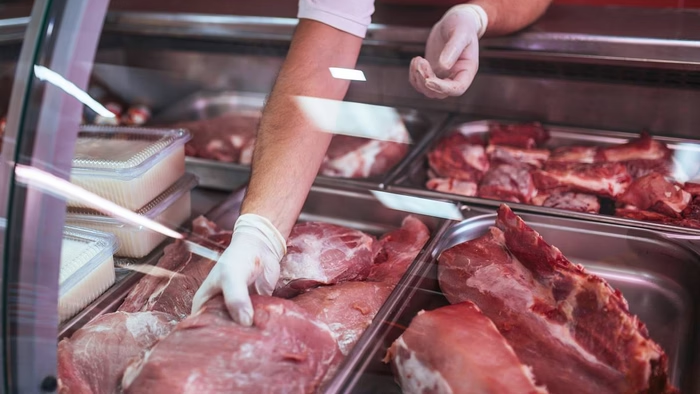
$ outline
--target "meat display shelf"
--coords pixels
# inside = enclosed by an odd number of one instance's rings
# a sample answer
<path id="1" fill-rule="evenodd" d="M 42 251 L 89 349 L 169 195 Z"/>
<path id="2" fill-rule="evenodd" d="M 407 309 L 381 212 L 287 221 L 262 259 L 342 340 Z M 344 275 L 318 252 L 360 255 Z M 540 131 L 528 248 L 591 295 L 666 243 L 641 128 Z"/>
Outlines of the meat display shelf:
<path id="1" fill-rule="evenodd" d="M 393 172 L 385 182 L 387 190 L 403 194 L 411 194 L 427 198 L 448 199 L 458 201 L 471 206 L 486 206 L 496 208 L 503 202 L 501 201 L 428 190 L 425 185 L 428 179 L 428 167 L 427 158 L 430 151 L 436 147 L 442 137 L 446 136 L 458 126 L 469 125 L 468 135 L 487 135 L 489 122 L 512 123 L 505 120 L 468 117 L 461 117 L 450 120 L 444 128 L 440 130 L 430 142 L 422 145 L 405 159 L 411 163 L 403 165 L 399 171 Z M 640 136 L 633 133 L 589 129 L 543 124 L 551 135 L 544 147 L 551 149 L 563 146 L 579 145 L 584 146 L 611 146 L 623 144 Z M 684 227 L 612 216 L 608 214 L 595 214 L 510 202 L 508 203 L 514 210 L 573 218 L 597 222 L 639 227 L 657 231 L 700 235 L 700 229 Z M 653 138 L 666 144 L 673 153 L 674 166 L 683 171 L 689 180 L 700 178 L 700 141 L 680 138 L 653 136 Z"/>
<path id="2" fill-rule="evenodd" d="M 170 124 L 179 122 L 201 120 L 214 118 L 225 114 L 246 113 L 261 111 L 264 104 L 265 95 L 237 92 L 217 92 L 213 93 L 201 92 L 165 110 L 152 119 L 153 124 Z M 316 185 L 341 186 L 381 187 L 385 180 L 408 164 L 405 159 L 410 156 L 413 150 L 420 150 L 422 146 L 432 140 L 432 136 L 440 130 L 448 118 L 448 114 L 434 111 L 420 111 L 404 108 L 396 108 L 405 124 L 414 145 L 400 162 L 384 175 L 367 178 L 344 178 L 319 175 L 316 179 Z M 200 181 L 200 186 L 225 191 L 233 191 L 247 183 L 250 173 L 250 166 L 241 164 L 220 162 L 214 160 L 195 157 L 186 157 L 186 170 L 198 176 Z"/>
<path id="3" fill-rule="evenodd" d="M 547 242 L 557 247 L 573 262 L 585 266 L 588 271 L 604 278 L 615 288 L 621 291 L 629 303 L 630 311 L 638 316 L 648 327 L 651 337 L 662 346 L 668 356 L 670 379 L 684 392 L 698 392 L 700 388 L 700 296 L 697 285 L 700 280 L 700 251 L 692 245 L 668 239 L 664 233 L 600 223 L 534 214 L 521 214 L 525 222 L 542 235 Z M 432 310 L 448 304 L 439 287 L 437 279 L 437 258 L 445 250 L 455 245 L 481 236 L 493 225 L 496 217 L 492 209 L 473 208 L 466 215 L 468 219 L 454 226 L 417 262 L 403 279 L 402 289 L 394 292 L 350 354 L 329 386 L 329 393 L 401 393 L 389 365 L 382 362 L 388 348 L 401 334 L 420 310 Z"/>

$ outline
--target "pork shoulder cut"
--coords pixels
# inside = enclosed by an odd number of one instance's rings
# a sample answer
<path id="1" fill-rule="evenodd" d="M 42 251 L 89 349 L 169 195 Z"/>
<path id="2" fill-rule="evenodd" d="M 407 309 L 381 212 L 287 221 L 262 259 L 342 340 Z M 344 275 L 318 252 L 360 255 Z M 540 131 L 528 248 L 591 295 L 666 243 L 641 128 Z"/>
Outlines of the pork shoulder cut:
<path id="1" fill-rule="evenodd" d="M 489 161 L 482 140 L 478 137 L 468 137 L 458 132 L 454 132 L 446 137 L 444 137 L 428 155 L 428 161 L 430 169 L 434 176 L 432 177 L 449 178 L 453 178 L 457 180 L 464 181 L 479 182 L 485 173 L 489 168 Z"/>
<path id="2" fill-rule="evenodd" d="M 619 203 L 632 205 L 642 210 L 652 210 L 666 215 L 672 217 L 680 217 L 681 213 L 689 205 L 691 198 L 691 194 L 685 191 L 681 185 L 669 179 L 664 175 L 656 173 L 651 173 L 635 180 L 624 194 L 621 195 L 618 200 Z"/>
<path id="3" fill-rule="evenodd" d="M 533 176 L 535 184 L 539 190 L 545 190 L 558 189 L 615 198 L 625 192 L 631 183 L 632 179 L 625 166 L 619 163 L 593 163 L 595 164 L 549 162 L 544 168 L 533 172 Z"/>
<path id="4" fill-rule="evenodd" d="M 408 215 L 402 222 L 401 228 L 390 232 L 384 235 L 379 241 L 379 251 L 369 273 L 368 280 L 382 282 L 395 286 L 400 280 L 410 265 L 416 258 L 419 253 L 428 240 L 430 236 L 429 230 L 424 223 L 414 216 Z"/>
<path id="5" fill-rule="evenodd" d="M 478 184 L 470 181 L 463 181 L 452 178 L 434 178 L 427 181 L 426 186 L 429 190 L 434 190 L 439 192 L 456 194 L 464 196 L 477 196 Z"/>

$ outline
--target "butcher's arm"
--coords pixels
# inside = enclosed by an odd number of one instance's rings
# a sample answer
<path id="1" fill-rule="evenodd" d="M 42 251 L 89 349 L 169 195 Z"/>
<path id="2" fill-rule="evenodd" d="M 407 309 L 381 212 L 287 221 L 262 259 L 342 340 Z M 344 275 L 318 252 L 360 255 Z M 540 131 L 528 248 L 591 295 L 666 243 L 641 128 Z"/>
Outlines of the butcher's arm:
<path id="1" fill-rule="evenodd" d="M 296 104 L 295 96 L 306 96 L 342 100 L 347 92 L 349 82 L 331 77 L 329 67 L 354 68 L 362 42 L 361 38 L 341 31 L 322 23 L 307 19 L 301 19 L 293 37 L 288 55 L 282 67 L 263 114 L 254 152 L 251 177 L 242 208 L 242 213 L 254 213 L 268 219 L 286 239 L 297 218 L 322 161 L 332 136 L 315 129 Z"/>
<path id="2" fill-rule="evenodd" d="M 468 3 L 482 6 L 488 17 L 488 24 L 485 35 L 488 36 L 495 36 L 509 34 L 517 31 L 531 24 L 544 14 L 547 8 L 550 4 L 552 0 L 473 0 Z"/>

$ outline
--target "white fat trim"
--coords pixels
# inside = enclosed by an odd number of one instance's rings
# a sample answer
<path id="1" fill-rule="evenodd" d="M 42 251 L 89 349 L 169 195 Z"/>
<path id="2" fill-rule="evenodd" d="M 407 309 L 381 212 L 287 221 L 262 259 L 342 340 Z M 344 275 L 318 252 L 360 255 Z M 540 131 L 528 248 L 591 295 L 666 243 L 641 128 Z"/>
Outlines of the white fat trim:
<path id="1" fill-rule="evenodd" d="M 410 350 L 403 339 L 403 337 L 399 337 L 392 346 L 406 350 L 410 354 L 406 360 L 402 359 L 398 350 L 394 350 L 393 362 L 397 369 L 400 383 L 403 393 L 408 394 L 421 394 L 427 389 L 431 389 L 432 392 L 437 392 L 443 394 L 452 394 L 453 390 L 441 374 L 437 371 L 431 369 L 426 366 L 419 360 L 414 351 Z"/>

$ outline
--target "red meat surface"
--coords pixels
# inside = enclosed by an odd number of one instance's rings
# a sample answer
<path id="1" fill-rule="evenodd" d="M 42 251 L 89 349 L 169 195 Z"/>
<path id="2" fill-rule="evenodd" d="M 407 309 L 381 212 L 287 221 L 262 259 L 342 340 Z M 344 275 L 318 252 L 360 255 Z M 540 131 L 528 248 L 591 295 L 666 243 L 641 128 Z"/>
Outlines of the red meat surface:
<path id="1" fill-rule="evenodd" d="M 510 124 L 501 124 L 495 123 L 489 125 L 489 143 L 495 145 L 502 145 L 525 149 L 532 149 L 545 143 L 549 138 L 549 132 L 537 121 L 532 123 Z"/>
<path id="2" fill-rule="evenodd" d="M 550 156 L 550 152 L 545 149 L 524 149 L 505 146 L 489 145 L 486 151 L 491 161 L 492 165 L 498 163 L 516 165 L 516 166 L 527 165 L 536 168 L 541 168 Z"/>
<path id="3" fill-rule="evenodd" d="M 597 156 L 599 147 L 581 146 L 567 146 L 554 149 L 548 161 L 555 162 L 587 163 L 593 163 Z"/>
<path id="4" fill-rule="evenodd" d="M 383 174 L 387 172 L 401 161 L 408 151 L 409 145 L 399 142 L 376 140 L 340 135 L 335 135 L 332 140 L 320 169 L 320 174 L 334 177 L 357 178 L 367 178 Z"/>
<path id="5" fill-rule="evenodd" d="M 479 186 L 478 195 L 479 197 L 512 202 L 529 203 L 537 191 L 530 170 L 527 166 L 515 166 L 507 164 L 502 164 L 493 167 L 487 172 Z"/>
<path id="6" fill-rule="evenodd" d="M 460 133 L 452 133 L 440 141 L 435 149 L 428 154 L 428 160 L 430 168 L 433 173 L 434 177 L 447 178 L 453 178 L 457 180 L 478 182 L 489 168 L 489 162 L 483 144 L 480 138 L 468 137 Z"/>
<path id="7" fill-rule="evenodd" d="M 652 210 L 666 215 L 672 217 L 680 217 L 681 212 L 687 207 L 691 199 L 691 194 L 683 190 L 681 185 L 658 173 L 652 173 L 635 180 L 624 194 L 617 199 L 619 203 L 632 205 L 642 210 Z"/>
<path id="8" fill-rule="evenodd" d="M 672 151 L 662 142 L 652 139 L 648 133 L 642 133 L 640 137 L 625 144 L 603 148 L 598 153 L 598 161 L 607 162 L 623 162 L 632 177 L 637 178 L 653 173 L 658 173 L 666 175 L 671 174 L 673 170 L 672 159 Z"/>
<path id="9" fill-rule="evenodd" d="M 549 193 L 538 193 L 532 200 L 532 204 L 545 207 L 562 209 L 579 212 L 594 213 L 599 213 L 600 209 L 600 203 L 598 197 L 593 195 L 587 194 L 554 190 Z"/>
<path id="10" fill-rule="evenodd" d="M 180 123 L 173 125 L 173 127 L 188 129 L 193 137 L 186 145 L 186 155 L 214 160 L 222 162 L 237 163 L 241 161 L 241 152 L 254 141 L 260 119 L 260 112 L 251 111 L 250 113 L 225 114 L 214 118 Z"/>
<path id="11" fill-rule="evenodd" d="M 386 234 L 379 240 L 379 252 L 376 257 L 374 264 L 371 268 L 368 280 L 387 283 L 393 286 L 397 284 L 409 266 L 415 259 L 430 237 L 430 232 L 423 222 L 413 216 L 408 216 L 403 220 L 401 228 Z"/>
<path id="12" fill-rule="evenodd" d="M 632 179 L 624 165 L 617 163 L 596 163 L 592 164 L 570 163 L 548 163 L 543 170 L 538 170 L 533 172 L 534 181 L 538 189 L 545 191 L 553 189 L 559 189 L 608 197 L 616 197 L 624 193 L 631 183 Z"/>

